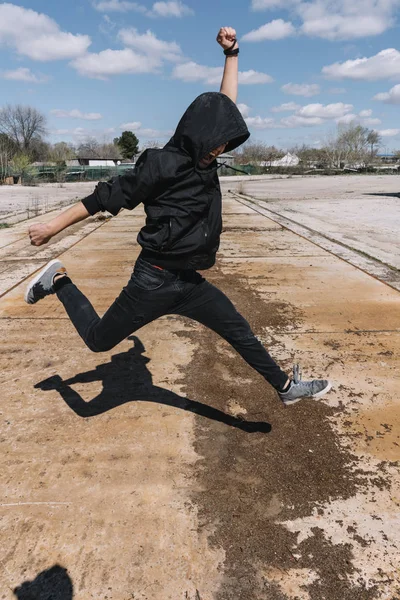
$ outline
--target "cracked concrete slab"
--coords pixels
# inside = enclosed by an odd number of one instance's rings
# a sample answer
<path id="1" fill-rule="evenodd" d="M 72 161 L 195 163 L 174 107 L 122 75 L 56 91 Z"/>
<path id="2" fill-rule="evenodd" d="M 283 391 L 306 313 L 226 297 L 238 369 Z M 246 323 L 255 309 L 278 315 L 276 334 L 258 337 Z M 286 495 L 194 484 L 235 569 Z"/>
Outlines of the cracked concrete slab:
<path id="1" fill-rule="evenodd" d="M 24 285 L 17 286 L 0 299 L 0 324 L 2 335 L 0 388 L 2 396 L 0 446 L 0 583 L 4 600 L 14 599 L 13 589 L 58 565 L 67 569 L 76 598 L 167 600 L 296 600 L 392 600 L 400 593 L 397 557 L 399 546 L 399 310 L 399 293 L 277 224 L 230 197 L 226 200 L 221 260 L 206 276 L 229 295 L 270 351 L 288 370 L 293 361 L 301 362 L 305 376 L 330 376 L 335 390 L 321 401 L 306 401 L 285 410 L 274 393 L 224 341 L 194 322 L 172 316 L 164 317 L 108 353 L 92 354 L 82 344 L 61 307 L 52 297 L 30 308 L 22 300 Z M 124 212 L 96 229 L 62 254 L 70 275 L 102 313 L 126 283 L 137 255 L 136 234 L 141 222 L 138 213 Z M 250 434 L 237 426 L 244 420 L 264 426 Z"/>

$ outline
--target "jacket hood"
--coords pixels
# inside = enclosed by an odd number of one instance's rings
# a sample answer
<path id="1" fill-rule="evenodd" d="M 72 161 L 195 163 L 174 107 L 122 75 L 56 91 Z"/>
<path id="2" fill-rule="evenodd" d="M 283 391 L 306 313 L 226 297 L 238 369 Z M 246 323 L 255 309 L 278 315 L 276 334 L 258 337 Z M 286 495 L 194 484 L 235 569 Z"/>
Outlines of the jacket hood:
<path id="1" fill-rule="evenodd" d="M 173 136 L 164 148 L 168 149 L 172 147 L 189 155 L 195 163 L 221 144 L 227 143 L 225 152 L 231 151 L 245 142 L 250 135 L 245 122 L 235 103 L 227 95 L 216 92 L 206 92 L 197 97 L 185 112 L 180 121 Z"/>

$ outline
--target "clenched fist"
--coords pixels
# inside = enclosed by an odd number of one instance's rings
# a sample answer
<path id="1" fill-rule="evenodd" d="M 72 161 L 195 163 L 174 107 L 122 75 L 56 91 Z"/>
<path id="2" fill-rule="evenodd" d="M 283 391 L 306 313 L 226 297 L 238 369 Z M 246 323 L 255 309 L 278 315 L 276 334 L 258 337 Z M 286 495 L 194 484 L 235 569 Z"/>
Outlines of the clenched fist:
<path id="1" fill-rule="evenodd" d="M 219 31 L 216 40 L 221 46 L 224 50 L 229 48 L 232 46 L 233 42 L 236 38 L 236 30 L 230 27 L 222 27 Z M 238 43 L 235 43 L 234 49 L 238 47 Z"/>
<path id="2" fill-rule="evenodd" d="M 52 235 L 49 225 L 44 223 L 38 223 L 32 224 L 29 228 L 29 235 L 31 244 L 35 246 L 39 246 L 47 243 L 51 239 Z"/>

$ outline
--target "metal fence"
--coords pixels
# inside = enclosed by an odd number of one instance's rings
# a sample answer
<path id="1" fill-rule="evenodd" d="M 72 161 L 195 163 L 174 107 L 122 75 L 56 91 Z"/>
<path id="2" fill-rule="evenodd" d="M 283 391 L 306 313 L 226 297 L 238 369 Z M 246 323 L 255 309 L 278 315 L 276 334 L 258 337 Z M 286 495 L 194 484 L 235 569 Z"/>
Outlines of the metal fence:
<path id="1" fill-rule="evenodd" d="M 4 178 L 9 177 L 14 177 L 14 180 L 21 180 L 24 185 L 36 184 L 41 182 L 45 183 L 58 182 L 56 183 L 82 181 L 94 181 L 107 180 L 117 176 L 122 175 L 133 168 L 134 164 L 122 164 L 117 166 L 75 166 L 71 167 L 57 166 L 31 166 L 21 172 L 16 171 L 9 167 L 3 175 Z"/>

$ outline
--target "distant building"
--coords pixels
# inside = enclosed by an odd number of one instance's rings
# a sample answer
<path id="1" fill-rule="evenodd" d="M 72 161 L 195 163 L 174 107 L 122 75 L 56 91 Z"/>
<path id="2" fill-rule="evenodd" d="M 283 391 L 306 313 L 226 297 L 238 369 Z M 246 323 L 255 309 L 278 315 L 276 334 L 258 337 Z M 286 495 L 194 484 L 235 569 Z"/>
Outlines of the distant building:
<path id="1" fill-rule="evenodd" d="M 299 157 L 297 155 L 288 153 L 280 159 L 276 160 L 268 161 L 264 161 L 260 162 L 260 166 L 265 167 L 294 167 L 299 165 L 300 161 Z"/>
<path id="2" fill-rule="evenodd" d="M 121 159 L 107 158 L 101 158 L 103 159 L 95 158 L 83 158 L 79 157 L 71 160 L 67 160 L 66 163 L 67 166 L 83 166 L 98 167 L 96 166 L 105 167 L 114 167 L 121 163 Z"/>
<path id="3" fill-rule="evenodd" d="M 387 163 L 396 163 L 400 161 L 399 157 L 396 155 L 392 153 L 387 153 L 389 154 L 377 154 L 377 158 L 381 160 L 382 162 Z"/>
<path id="4" fill-rule="evenodd" d="M 232 154 L 224 153 L 220 155 L 216 158 L 218 165 L 220 165 L 225 164 L 229 166 L 233 166 L 235 162 L 235 158 Z"/>

